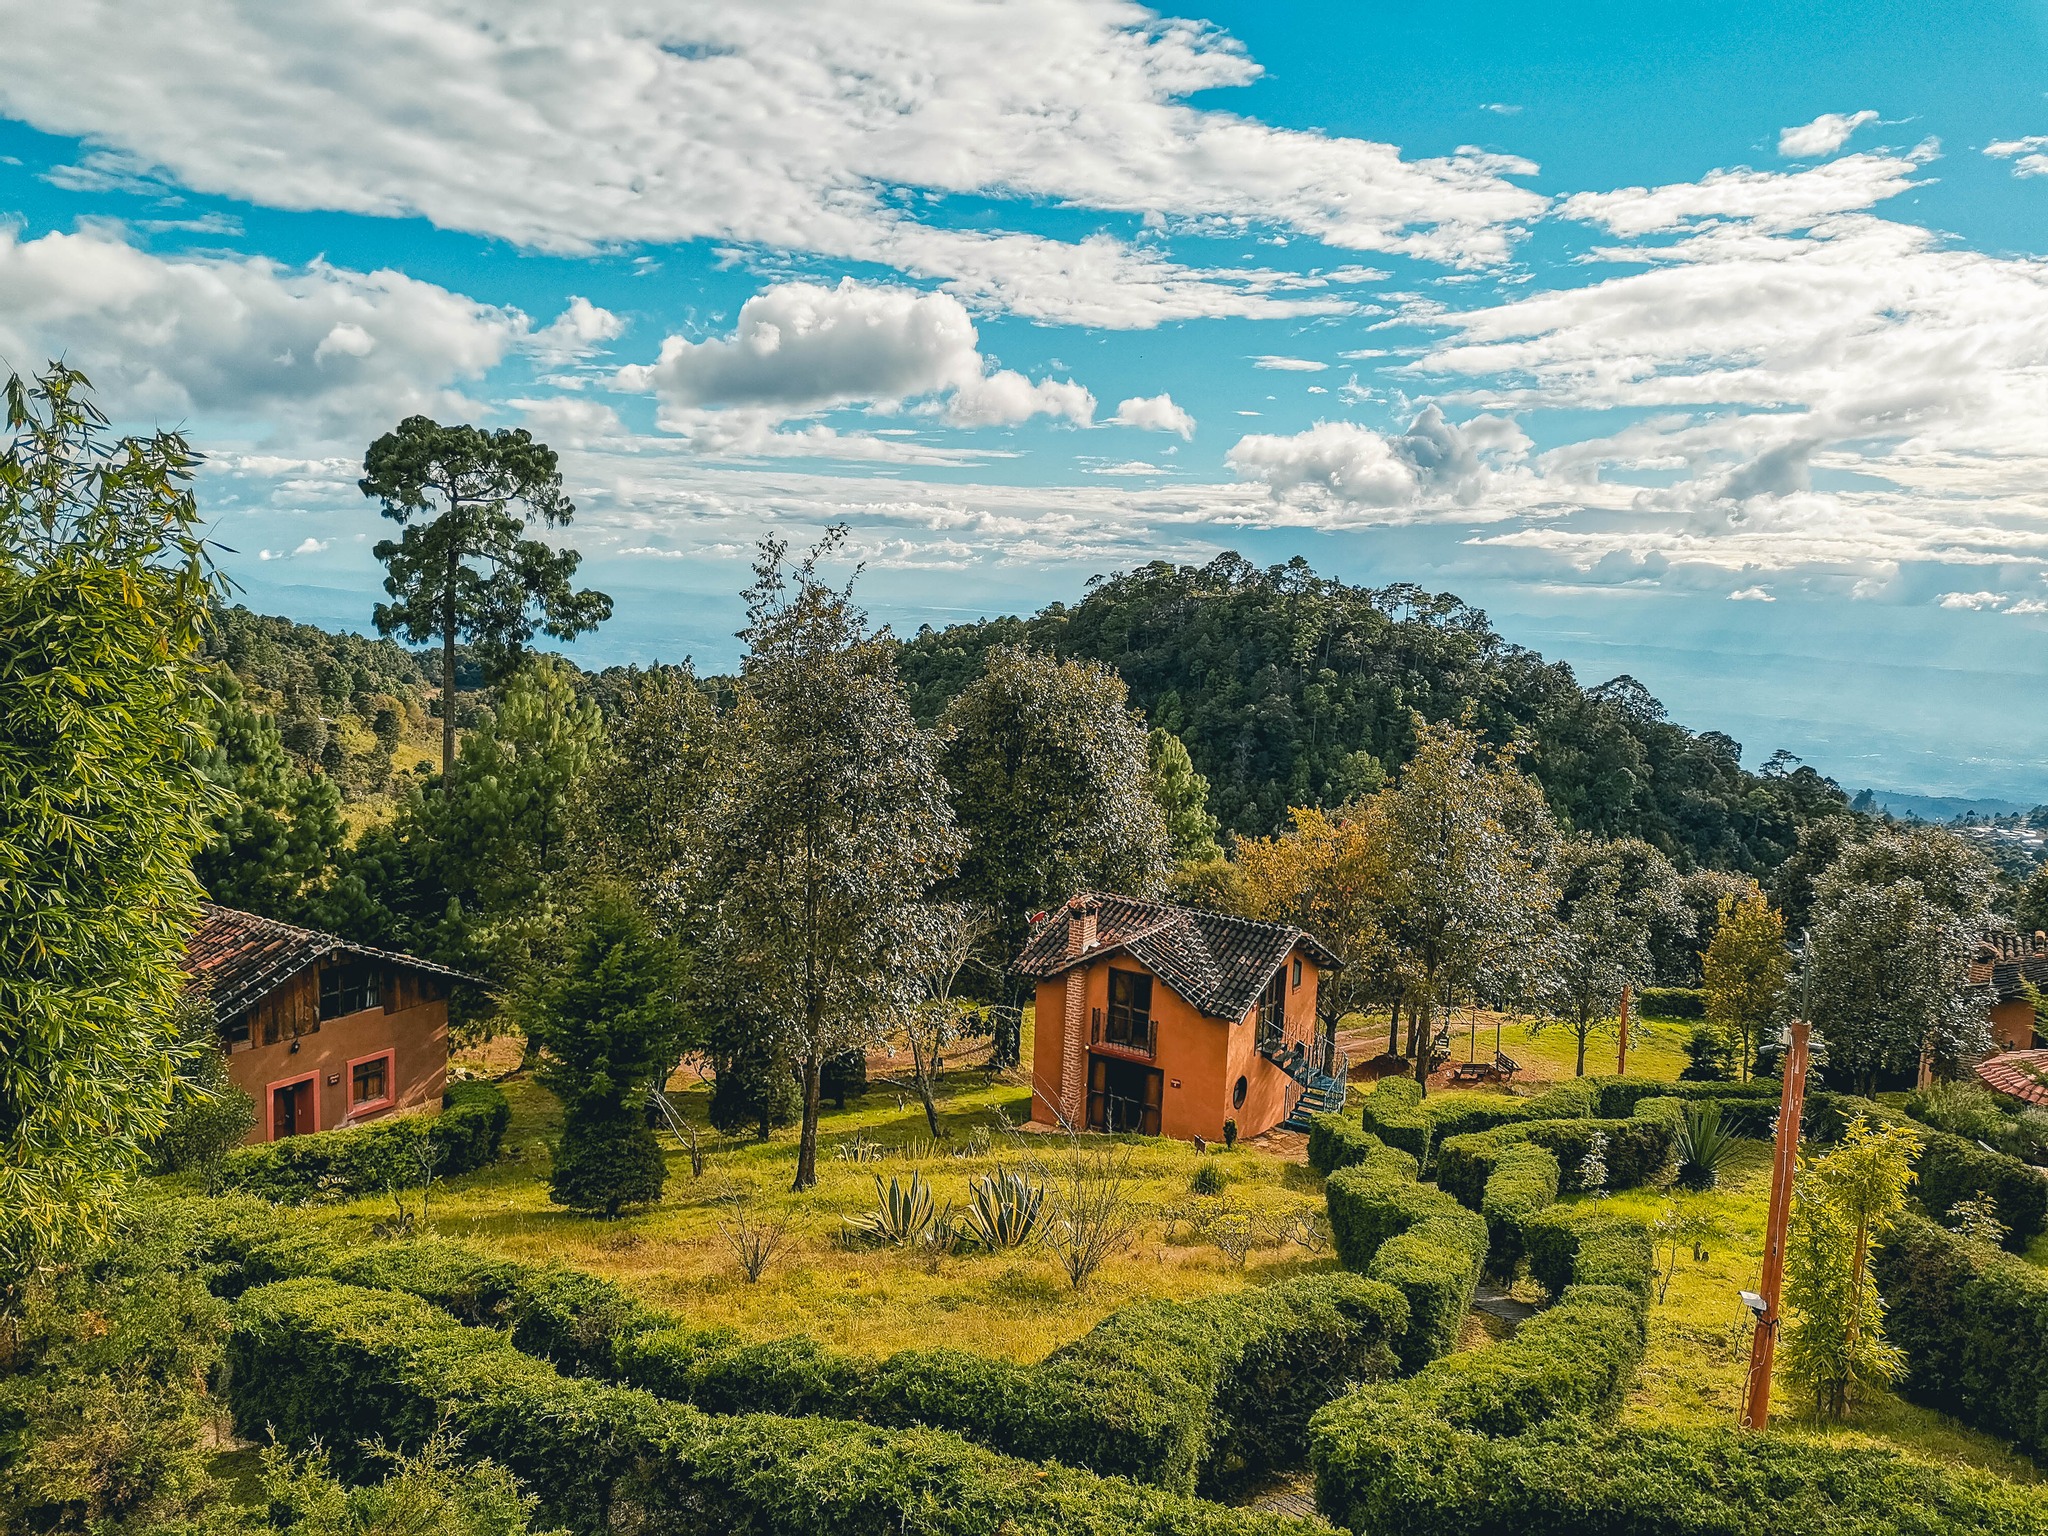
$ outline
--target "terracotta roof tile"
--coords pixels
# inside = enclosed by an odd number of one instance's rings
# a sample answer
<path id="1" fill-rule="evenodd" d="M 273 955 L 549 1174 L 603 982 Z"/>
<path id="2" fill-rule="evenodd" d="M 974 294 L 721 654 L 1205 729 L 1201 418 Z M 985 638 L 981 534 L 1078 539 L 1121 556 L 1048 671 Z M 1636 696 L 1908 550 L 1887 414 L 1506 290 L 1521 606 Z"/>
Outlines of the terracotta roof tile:
<path id="1" fill-rule="evenodd" d="M 202 921 L 187 945 L 186 968 L 194 987 L 207 990 L 217 1022 L 226 1022 L 328 955 L 338 953 L 376 959 L 458 981 L 477 981 L 464 973 L 408 955 L 354 944 L 335 935 L 302 928 L 235 909 L 202 903 Z"/>
<path id="2" fill-rule="evenodd" d="M 1041 979 L 1058 975 L 1071 965 L 1122 950 L 1147 967 L 1203 1015 L 1235 1021 L 1243 1017 L 1281 964 L 1300 945 L 1323 969 L 1339 969 L 1339 959 L 1311 935 L 1291 925 L 1263 922 L 1141 898 L 1083 893 L 1071 902 L 1093 901 L 1098 906 L 1096 944 L 1079 957 L 1066 954 L 1066 908 L 1057 909 L 1035 927 L 1014 967 L 1021 974 Z"/>
<path id="3" fill-rule="evenodd" d="M 1975 1071 L 1982 1081 L 1993 1090 L 2031 1104 L 2048 1106 L 2048 1050 L 2029 1050 L 2004 1053 L 1990 1057 L 1977 1064 Z"/>

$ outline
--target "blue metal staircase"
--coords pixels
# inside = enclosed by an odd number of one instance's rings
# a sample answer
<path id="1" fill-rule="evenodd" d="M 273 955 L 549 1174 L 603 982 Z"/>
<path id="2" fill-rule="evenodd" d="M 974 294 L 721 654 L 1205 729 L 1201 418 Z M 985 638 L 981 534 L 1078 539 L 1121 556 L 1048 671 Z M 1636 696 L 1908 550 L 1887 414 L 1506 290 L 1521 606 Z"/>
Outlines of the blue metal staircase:
<path id="1" fill-rule="evenodd" d="M 1331 1039 L 1327 1046 L 1327 1071 L 1318 1065 L 1319 1052 L 1308 1049 L 1305 1041 L 1275 1041 L 1270 1048 L 1261 1046 L 1261 1054 L 1289 1075 L 1302 1089 L 1283 1124 L 1284 1129 L 1305 1133 L 1314 1114 L 1341 1112 L 1348 1095 L 1349 1068 L 1348 1054 Z"/>

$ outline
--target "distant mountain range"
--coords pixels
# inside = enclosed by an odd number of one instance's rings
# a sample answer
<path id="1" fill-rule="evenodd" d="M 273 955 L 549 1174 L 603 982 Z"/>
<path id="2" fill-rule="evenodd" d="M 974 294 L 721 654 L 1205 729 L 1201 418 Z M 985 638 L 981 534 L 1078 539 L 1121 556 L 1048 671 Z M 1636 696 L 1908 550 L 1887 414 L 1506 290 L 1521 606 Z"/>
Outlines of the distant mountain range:
<path id="1" fill-rule="evenodd" d="M 1931 822 L 1946 822 L 1965 814 L 1992 816 L 2024 814 L 2033 807 L 2004 799 L 1925 795 L 1871 788 L 1863 793 L 1870 797 L 1870 808 L 1901 818 L 1912 817 Z M 1864 795 L 1858 795 L 1857 806 L 1864 809 Z"/>

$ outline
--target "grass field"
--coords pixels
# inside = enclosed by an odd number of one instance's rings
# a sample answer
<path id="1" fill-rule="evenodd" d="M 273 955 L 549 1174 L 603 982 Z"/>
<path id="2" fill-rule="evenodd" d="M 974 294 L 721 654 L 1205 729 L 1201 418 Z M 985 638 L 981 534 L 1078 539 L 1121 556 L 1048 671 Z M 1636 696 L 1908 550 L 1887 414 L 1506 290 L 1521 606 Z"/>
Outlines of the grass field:
<path id="1" fill-rule="evenodd" d="M 818 1185 L 801 1196 L 787 1192 L 795 1166 L 795 1128 L 779 1131 L 765 1144 L 705 1134 L 706 1173 L 694 1180 L 684 1150 L 664 1132 L 669 1181 L 661 1206 L 609 1222 L 572 1215 L 548 1204 L 548 1141 L 560 1131 L 554 1099 L 522 1073 L 503 1082 L 515 1110 L 503 1163 L 435 1192 L 430 1214 L 434 1230 L 510 1256 L 556 1260 L 613 1277 L 652 1303 L 761 1338 L 803 1332 L 842 1349 L 879 1356 L 911 1346 L 948 1345 L 1029 1361 L 1081 1335 L 1107 1314 L 1135 1300 L 1155 1296 L 1187 1298 L 1332 1265 L 1319 1178 L 1295 1163 L 1246 1147 L 1206 1155 L 1227 1181 L 1219 1196 L 1191 1195 L 1189 1181 L 1206 1159 L 1187 1144 L 1154 1138 L 1118 1138 L 1129 1154 L 1132 1199 L 1145 1213 L 1129 1252 L 1111 1258 L 1078 1294 L 1051 1255 L 1031 1246 L 1002 1255 L 958 1254 L 931 1261 L 916 1252 L 844 1246 L 844 1219 L 875 1208 L 875 1183 L 920 1172 L 939 1201 L 965 1205 L 970 1178 L 1029 1159 L 1054 1160 L 1064 1154 L 1062 1138 L 1004 1131 L 1028 1114 L 1028 1088 L 972 1068 L 946 1073 L 941 1096 L 946 1139 L 934 1145 L 917 1101 L 880 1086 L 842 1112 L 827 1107 L 821 1124 Z M 723 1197 L 743 1192 L 757 1213 L 788 1222 L 789 1244 L 759 1285 L 747 1283 L 717 1226 Z M 1256 1243 L 1241 1268 L 1205 1230 L 1226 1213 L 1240 1230 L 1248 1216 Z M 389 1201 L 366 1199 L 319 1215 L 365 1230 L 390 1215 Z M 709 1092 L 699 1084 L 672 1095 L 683 1114 L 703 1129 Z M 887 1154 L 878 1162 L 841 1161 L 835 1151 L 858 1135 L 879 1144 Z M 1321 1240 L 1315 1251 L 1278 1233 L 1287 1218 Z"/>

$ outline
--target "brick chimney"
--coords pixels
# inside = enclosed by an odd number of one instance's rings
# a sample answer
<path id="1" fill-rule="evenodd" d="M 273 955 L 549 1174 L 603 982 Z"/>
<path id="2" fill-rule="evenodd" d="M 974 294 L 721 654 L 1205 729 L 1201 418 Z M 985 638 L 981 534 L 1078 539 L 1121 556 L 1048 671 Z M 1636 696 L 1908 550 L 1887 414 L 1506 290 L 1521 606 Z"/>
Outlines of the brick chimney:
<path id="1" fill-rule="evenodd" d="M 1093 948 L 1097 941 L 1099 903 L 1090 896 L 1077 896 L 1069 901 L 1066 907 L 1066 958 L 1075 958 Z"/>

